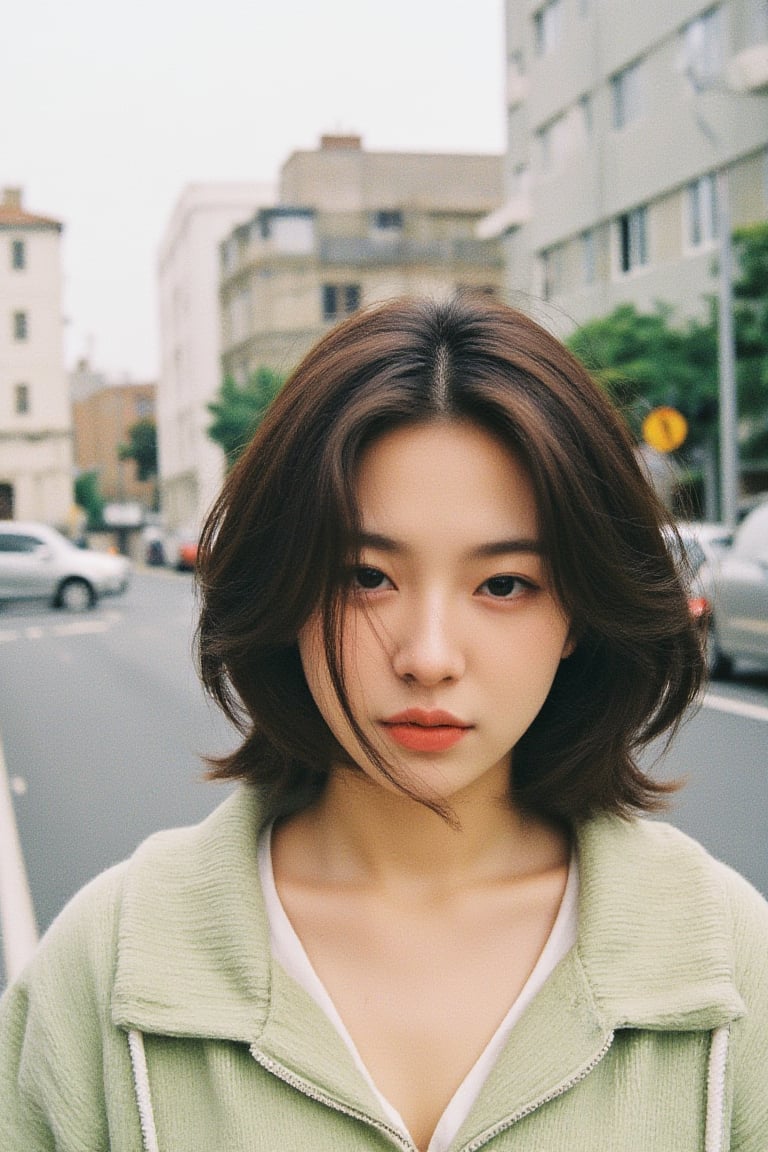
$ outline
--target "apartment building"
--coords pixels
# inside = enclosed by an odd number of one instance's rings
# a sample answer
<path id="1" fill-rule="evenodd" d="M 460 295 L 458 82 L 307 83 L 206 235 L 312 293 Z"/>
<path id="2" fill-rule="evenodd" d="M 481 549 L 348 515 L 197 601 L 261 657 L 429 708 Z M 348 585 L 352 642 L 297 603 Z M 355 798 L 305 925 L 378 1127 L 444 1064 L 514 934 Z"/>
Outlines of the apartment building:
<path id="1" fill-rule="evenodd" d="M 210 417 L 206 406 L 218 390 L 221 379 L 219 305 L 219 243 L 235 224 L 252 217 L 255 210 L 274 201 L 273 187 L 258 183 L 208 183 L 190 185 L 183 191 L 170 218 L 160 246 L 158 276 L 160 319 L 160 369 L 157 390 L 157 414 L 160 503 L 169 528 L 182 532 L 195 532 L 217 492 L 224 472 L 222 452 L 206 435 Z"/>
<path id="2" fill-rule="evenodd" d="M 155 421 L 155 401 L 156 389 L 154 383 L 111 382 L 101 373 L 93 369 L 86 359 L 81 359 L 69 376 L 72 409 L 74 465 L 78 472 L 96 472 L 99 479 L 99 492 L 104 500 L 118 505 L 134 504 L 146 511 L 152 511 L 155 501 L 155 480 L 138 480 L 136 461 L 120 459 L 120 447 L 130 442 L 130 427 L 143 420 Z"/>
<path id="3" fill-rule="evenodd" d="M 506 0 L 508 139 L 505 204 L 481 224 L 479 234 L 504 239 L 507 298 L 544 315 L 561 333 L 628 300 L 644 311 L 665 300 L 683 315 L 702 310 L 702 294 L 716 291 L 714 268 L 718 242 L 717 173 L 724 172 L 733 227 L 768 217 L 768 0 L 725 0 L 716 4 L 692 0 L 648 0 L 630 5 L 597 0 Z"/>
<path id="4" fill-rule="evenodd" d="M 0 210 L 0 518 L 34 519 L 65 528 L 72 505 L 72 443 L 70 410 L 64 362 L 63 339 L 61 244 L 62 222 L 30 212 L 24 206 L 21 188 L 4 188 Z"/>
<path id="5" fill-rule="evenodd" d="M 323 136 L 318 149 L 293 152 L 280 172 L 278 204 L 261 209 L 229 233 L 221 246 L 222 365 L 225 372 L 241 382 L 261 366 L 287 374 L 326 329 L 365 304 L 407 293 L 446 294 L 460 287 L 489 292 L 502 290 L 503 260 L 500 241 L 476 237 L 477 223 L 501 203 L 503 196 L 503 157 L 495 155 L 461 155 L 365 151 L 359 136 Z"/>

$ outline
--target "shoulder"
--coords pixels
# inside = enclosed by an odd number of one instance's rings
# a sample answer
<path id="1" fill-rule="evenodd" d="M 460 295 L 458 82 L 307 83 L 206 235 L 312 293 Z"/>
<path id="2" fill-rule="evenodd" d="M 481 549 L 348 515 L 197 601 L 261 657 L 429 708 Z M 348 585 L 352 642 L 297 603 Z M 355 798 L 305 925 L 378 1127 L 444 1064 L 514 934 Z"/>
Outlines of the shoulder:
<path id="1" fill-rule="evenodd" d="M 169 911 L 169 902 L 174 896 L 180 900 L 203 879 L 214 862 L 231 855 L 235 860 L 243 847 L 242 841 L 253 839 L 259 804 L 245 789 L 230 797 L 199 824 L 160 831 L 143 842 L 131 857 L 107 870 L 88 883 L 69 901 L 42 938 L 24 976 L 24 982 L 38 997 L 45 995 L 50 981 L 59 1001 L 65 986 L 70 988 L 86 978 L 95 983 L 94 991 L 98 994 L 102 981 L 108 981 L 114 972 L 121 927 L 127 908 L 138 902 L 157 906 L 160 918 Z"/>
<path id="2" fill-rule="evenodd" d="M 577 829 L 580 884 L 579 932 L 580 946 L 591 977 L 612 1003 L 645 984 L 657 994 L 663 986 L 672 1019 L 681 1005 L 691 1005 L 695 988 L 700 1005 L 719 1003 L 736 1017 L 746 1002 L 761 997 L 768 967 L 768 905 L 761 895 L 730 867 L 715 859 L 697 842 L 669 824 L 661 821 L 600 816 L 586 822 Z"/>

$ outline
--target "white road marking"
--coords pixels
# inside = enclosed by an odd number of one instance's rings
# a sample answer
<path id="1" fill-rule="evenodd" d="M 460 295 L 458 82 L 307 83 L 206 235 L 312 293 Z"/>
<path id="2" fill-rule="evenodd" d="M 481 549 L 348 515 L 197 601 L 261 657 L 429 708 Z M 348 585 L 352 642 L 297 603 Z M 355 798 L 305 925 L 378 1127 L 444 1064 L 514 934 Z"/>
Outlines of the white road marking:
<path id="1" fill-rule="evenodd" d="M 27 626 L 21 629 L 0 630 L 0 644 L 16 641 L 23 637 L 30 640 L 36 640 L 43 639 L 52 635 L 62 637 L 105 633 L 114 625 L 123 619 L 121 612 L 110 611 L 97 618 L 85 619 L 81 618 L 45 626 Z"/>
<path id="2" fill-rule="evenodd" d="M 110 629 L 110 622 L 103 620 L 79 620 L 51 626 L 51 632 L 58 636 L 65 636 L 89 634 L 102 633 Z"/>
<path id="3" fill-rule="evenodd" d="M 10 983 L 21 971 L 29 959 L 37 943 L 38 935 L 33 905 L 16 823 L 10 786 L 1 743 L 0 744 L 0 926 L 2 933 L 5 973 L 6 980 Z"/>
<path id="4" fill-rule="evenodd" d="M 720 696 L 707 691 L 702 702 L 703 707 L 758 721 L 768 722 L 768 706 L 753 703 L 725 696 Z"/>

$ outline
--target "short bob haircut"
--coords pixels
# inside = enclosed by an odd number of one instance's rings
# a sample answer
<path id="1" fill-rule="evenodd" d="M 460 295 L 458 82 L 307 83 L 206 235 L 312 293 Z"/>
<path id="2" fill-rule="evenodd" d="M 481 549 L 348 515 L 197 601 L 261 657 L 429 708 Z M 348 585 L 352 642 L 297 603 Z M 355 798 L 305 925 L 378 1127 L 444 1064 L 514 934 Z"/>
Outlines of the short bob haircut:
<path id="1" fill-rule="evenodd" d="M 684 589 L 660 530 L 666 516 L 639 467 L 625 425 L 584 368 L 558 340 L 524 314 L 490 298 L 466 294 L 445 302 L 405 298 L 360 311 L 324 336 L 292 374 L 228 478 L 202 532 L 198 571 L 201 611 L 197 641 L 203 685 L 241 732 L 243 742 L 232 754 L 210 761 L 212 777 L 246 780 L 260 789 L 268 818 L 299 810 L 319 795 L 333 763 L 350 762 L 320 715 L 306 683 L 297 647 L 297 635 L 310 616 L 319 612 L 332 681 L 350 723 L 379 768 L 410 796 L 410 787 L 366 742 L 349 706 L 342 673 L 340 626 L 359 526 L 354 483 L 361 455 L 377 438 L 394 429 L 440 421 L 467 421 L 491 433 L 526 465 L 535 491 L 543 552 L 553 588 L 570 620 L 578 645 L 561 663 L 543 708 L 514 749 L 509 793 L 518 805 L 552 818 L 573 821 L 602 811 L 622 814 L 661 807 L 673 784 L 650 779 L 637 764 L 638 751 L 663 733 L 673 733 L 701 685 L 703 655 Z"/>

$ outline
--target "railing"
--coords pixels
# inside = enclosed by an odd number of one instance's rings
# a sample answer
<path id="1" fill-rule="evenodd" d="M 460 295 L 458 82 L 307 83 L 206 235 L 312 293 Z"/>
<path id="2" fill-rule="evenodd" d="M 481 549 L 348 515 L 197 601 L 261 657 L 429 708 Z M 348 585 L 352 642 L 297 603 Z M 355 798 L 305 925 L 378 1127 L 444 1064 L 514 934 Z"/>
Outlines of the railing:
<path id="1" fill-rule="evenodd" d="M 482 264 L 486 266 L 502 266 L 502 255 L 495 243 L 471 238 L 462 238 L 421 241 L 404 237 L 377 239 L 357 237 L 321 237 L 318 242 L 318 253 L 321 263 L 334 265 L 385 265 L 450 264 Z"/>

